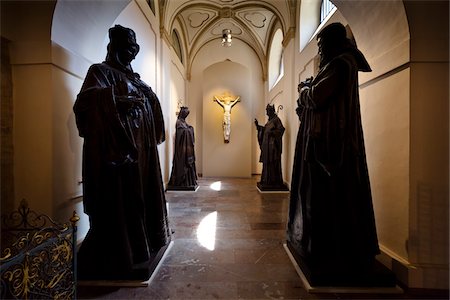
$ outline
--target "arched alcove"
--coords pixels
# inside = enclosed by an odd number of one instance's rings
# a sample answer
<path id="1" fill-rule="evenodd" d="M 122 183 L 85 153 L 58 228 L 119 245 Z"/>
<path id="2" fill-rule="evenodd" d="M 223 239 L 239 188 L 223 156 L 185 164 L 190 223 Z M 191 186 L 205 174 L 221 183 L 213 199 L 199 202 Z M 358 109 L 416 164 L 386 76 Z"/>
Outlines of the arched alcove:
<path id="1" fill-rule="evenodd" d="M 157 51 L 158 35 L 153 28 L 146 14 L 152 14 L 150 7 L 135 1 L 120 0 L 118 1 L 58 1 L 55 7 L 51 29 L 51 76 L 48 84 L 52 87 L 50 96 L 47 100 L 50 106 L 49 111 L 55 116 L 51 119 L 51 160 L 48 164 L 52 170 L 52 185 L 53 196 L 51 200 L 53 209 L 57 215 L 66 215 L 75 209 L 81 218 L 79 225 L 79 238 L 83 238 L 89 227 L 87 215 L 83 215 L 81 173 L 83 140 L 79 137 L 72 108 L 87 71 L 90 65 L 104 61 L 107 51 L 107 45 L 109 41 L 108 30 L 117 23 L 135 30 L 137 42 L 140 46 L 140 50 L 132 64 L 134 71 L 140 74 L 141 78 L 157 92 L 161 91 L 157 85 L 159 80 L 158 71 Z M 163 174 L 169 168 L 163 164 L 168 162 L 166 153 L 161 152 L 160 157 Z M 164 112 L 168 111 L 166 102 L 161 101 Z"/>
<path id="2" fill-rule="evenodd" d="M 54 12 L 51 30 L 51 38 L 53 42 L 85 58 L 92 63 L 100 61 L 104 59 L 102 55 L 102 48 L 105 36 L 114 21 L 124 9 L 132 0 L 121 0 L 113 1 L 101 0 L 99 1 L 57 1 Z"/>
<path id="3" fill-rule="evenodd" d="M 240 64 L 228 60 L 211 65 L 204 70 L 203 95 L 203 175 L 209 177 L 221 176 L 230 177 L 251 177 L 251 142 L 249 138 L 252 136 L 251 101 L 251 94 L 248 88 L 251 82 L 250 73 L 247 68 Z M 231 133 L 229 143 L 224 143 L 223 124 L 223 120 L 224 110 L 220 105 L 213 101 L 214 96 L 222 96 L 225 92 L 235 97 L 239 95 L 240 101 L 231 109 Z"/>
<path id="4" fill-rule="evenodd" d="M 408 221 L 409 197 L 409 175 L 410 103 L 409 70 L 400 67 L 409 61 L 409 33 L 408 24 L 404 7 L 401 1 L 358 3 L 349 4 L 345 1 L 333 1 L 339 12 L 347 21 L 359 48 L 365 56 L 372 68 L 372 72 L 359 74 L 360 83 L 361 113 L 365 139 L 367 160 L 372 187 L 372 192 L 380 244 L 383 250 L 387 249 L 402 259 L 408 259 L 406 244 L 409 237 Z M 398 86 L 394 90 L 391 86 Z"/>
<path id="5" fill-rule="evenodd" d="M 399 259 L 408 260 L 408 251 L 406 245 L 409 238 L 409 190 L 410 94 L 409 71 L 405 66 L 409 61 L 409 30 L 403 1 L 361 2 L 334 0 L 337 11 L 327 22 L 341 22 L 351 30 L 358 46 L 368 61 L 373 71 L 368 73 L 359 72 L 361 113 L 366 147 L 366 151 L 379 239 L 382 249 L 388 251 Z M 300 64 L 304 64 L 304 68 L 299 68 L 299 79 L 303 80 L 308 77 L 315 75 L 316 69 L 317 42 L 314 36 L 310 36 L 310 41 L 299 54 Z M 313 10 L 312 3 L 300 3 L 300 26 L 311 29 L 319 24 L 319 13 L 320 3 L 317 3 L 317 11 Z M 304 23 L 309 19 L 302 19 L 303 14 L 308 10 L 315 13 L 314 18 L 310 17 L 310 25 Z M 300 42 L 305 31 L 300 30 L 299 34 Z"/>
<path id="6" fill-rule="evenodd" d="M 333 2 L 339 11 L 349 23 L 359 48 L 364 54 L 371 66 L 373 71 L 370 73 L 360 73 L 360 83 L 385 73 L 400 66 L 405 63 L 409 62 L 410 56 L 409 42 L 410 38 L 409 27 L 404 5 L 402 1 L 398 0 L 394 1 L 368 2 L 355 2 L 349 3 L 349 1 L 334 0 Z"/>
<path id="7" fill-rule="evenodd" d="M 193 62 L 192 69 L 192 76 L 188 88 L 188 105 L 191 111 L 189 118 L 191 123 L 195 128 L 196 134 L 196 143 L 197 169 L 199 173 L 203 173 L 203 149 L 204 126 L 203 117 L 207 111 L 205 112 L 203 87 L 206 80 L 204 70 L 217 63 L 224 62 L 224 58 L 245 67 L 250 73 L 250 81 L 246 87 L 249 97 L 245 102 L 237 104 L 237 106 L 246 105 L 251 105 L 251 109 L 248 113 L 248 126 L 254 126 L 252 122 L 253 118 L 257 117 L 262 119 L 264 115 L 265 104 L 264 99 L 264 90 L 263 71 L 259 60 L 255 53 L 249 46 L 238 39 L 234 40 L 232 47 L 222 47 L 219 39 L 206 43 L 201 49 Z M 252 172 L 257 174 L 259 155 L 259 146 L 257 145 L 256 130 L 250 130 L 251 134 L 247 138 L 251 145 L 251 158 Z M 219 69 L 217 74 L 213 74 L 214 77 L 220 78 L 221 74 Z M 221 127 L 221 123 L 222 117 L 219 117 L 217 126 Z M 221 108 L 216 104 L 211 108 L 216 109 Z M 233 78 L 239 78 L 239 74 L 235 73 Z M 207 100 L 212 104 L 212 98 Z M 218 138 L 222 137 L 220 134 Z"/>

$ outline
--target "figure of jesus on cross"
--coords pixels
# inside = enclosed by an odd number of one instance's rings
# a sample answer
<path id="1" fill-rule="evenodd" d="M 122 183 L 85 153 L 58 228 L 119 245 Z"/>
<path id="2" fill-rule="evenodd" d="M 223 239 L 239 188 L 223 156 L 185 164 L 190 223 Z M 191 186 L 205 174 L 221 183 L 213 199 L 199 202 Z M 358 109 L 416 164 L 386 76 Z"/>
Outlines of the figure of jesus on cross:
<path id="1" fill-rule="evenodd" d="M 221 96 L 214 96 L 214 100 L 213 101 L 217 102 L 223 109 L 224 112 L 223 117 L 223 125 L 224 143 L 229 143 L 230 139 L 231 127 L 231 110 L 233 106 L 237 104 L 237 102 L 240 102 L 240 96 L 235 97 L 228 94 L 225 94 Z"/>

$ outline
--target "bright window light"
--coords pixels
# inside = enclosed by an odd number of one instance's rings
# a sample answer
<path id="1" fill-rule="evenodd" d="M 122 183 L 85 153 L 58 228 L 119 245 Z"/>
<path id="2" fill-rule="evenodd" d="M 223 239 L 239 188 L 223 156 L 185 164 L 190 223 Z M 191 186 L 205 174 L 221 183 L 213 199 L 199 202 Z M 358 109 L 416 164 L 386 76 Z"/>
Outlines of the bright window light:
<path id="1" fill-rule="evenodd" d="M 197 229 L 197 239 L 200 244 L 207 249 L 211 251 L 215 250 L 216 221 L 217 223 L 217 211 L 214 211 L 203 218 L 199 225 Z"/>
<path id="2" fill-rule="evenodd" d="M 211 189 L 216 191 L 220 191 L 221 189 L 221 181 L 217 181 L 213 183 L 210 186 Z"/>

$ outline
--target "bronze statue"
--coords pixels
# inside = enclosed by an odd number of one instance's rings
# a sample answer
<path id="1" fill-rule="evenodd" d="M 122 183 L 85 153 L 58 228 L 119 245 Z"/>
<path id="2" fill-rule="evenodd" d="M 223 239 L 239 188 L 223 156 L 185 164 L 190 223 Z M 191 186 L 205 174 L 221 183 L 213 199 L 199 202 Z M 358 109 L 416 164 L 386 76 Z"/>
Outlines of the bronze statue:
<path id="1" fill-rule="evenodd" d="M 262 191 L 287 191 L 288 189 L 283 180 L 281 164 L 282 144 L 282 139 L 285 129 L 281 121 L 275 111 L 275 106 L 268 104 L 266 107 L 266 111 L 268 118 L 267 122 L 264 127 L 259 124 L 256 118 L 254 122 L 257 130 L 258 142 L 260 146 L 261 152 L 259 161 L 263 163 L 261 178 L 260 182 L 257 183 L 258 188 Z"/>
<path id="2" fill-rule="evenodd" d="M 168 190 L 194 190 L 198 187 L 197 182 L 197 176 L 195 162 L 195 156 L 194 145 L 195 141 L 194 132 L 194 128 L 187 123 L 185 119 L 189 115 L 189 111 L 188 107 L 181 106 L 176 124 L 175 147 L 171 177 L 168 186 Z"/>
<path id="3" fill-rule="evenodd" d="M 301 120 L 297 139 L 292 178 L 287 234 L 288 246 L 312 285 L 329 285 L 336 286 L 371 285 L 376 275 L 374 269 L 375 257 L 379 252 L 366 158 L 361 120 L 358 87 L 358 71 L 371 72 L 370 67 L 363 55 L 347 37 L 345 27 L 339 23 L 334 23 L 324 28 L 318 35 L 319 54 L 321 58 L 320 69 L 316 77 L 299 84 L 299 95 L 297 112 Z"/>
<path id="4" fill-rule="evenodd" d="M 130 64 L 139 51 L 134 30 L 117 25 L 109 29 L 108 53 L 105 61 L 90 67 L 74 106 L 79 135 L 84 138 L 83 161 L 83 201 L 85 213 L 89 215 L 90 229 L 80 248 L 78 256 L 78 270 L 80 279 L 105 279 L 126 280 L 130 279 L 145 280 L 149 278 L 154 267 L 155 260 L 170 242 L 171 236 L 168 223 L 164 191 L 157 146 L 165 140 L 163 115 L 158 98 L 149 86 L 143 82 L 138 74 L 134 73 Z"/>

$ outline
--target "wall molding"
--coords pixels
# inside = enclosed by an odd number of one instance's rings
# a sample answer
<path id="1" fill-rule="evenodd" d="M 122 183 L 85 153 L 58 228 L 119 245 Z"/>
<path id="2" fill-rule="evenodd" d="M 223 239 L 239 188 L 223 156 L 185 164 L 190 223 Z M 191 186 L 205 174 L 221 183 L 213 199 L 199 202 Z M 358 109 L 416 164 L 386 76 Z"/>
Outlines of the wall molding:
<path id="1" fill-rule="evenodd" d="M 371 79 L 362 84 L 361 84 L 358 86 L 362 89 L 372 85 L 380 81 L 390 77 L 406 69 L 410 68 L 410 66 L 411 62 L 407 62 L 386 72 Z"/>

